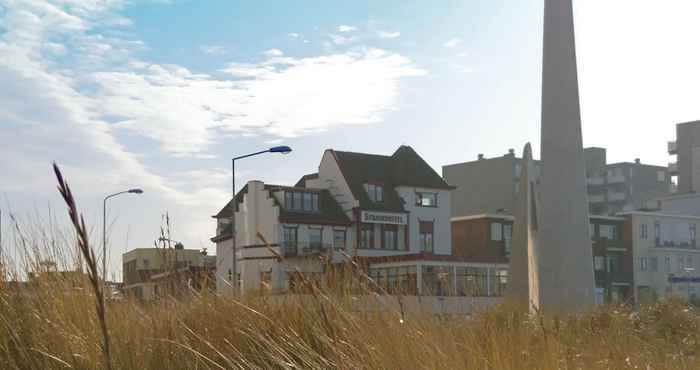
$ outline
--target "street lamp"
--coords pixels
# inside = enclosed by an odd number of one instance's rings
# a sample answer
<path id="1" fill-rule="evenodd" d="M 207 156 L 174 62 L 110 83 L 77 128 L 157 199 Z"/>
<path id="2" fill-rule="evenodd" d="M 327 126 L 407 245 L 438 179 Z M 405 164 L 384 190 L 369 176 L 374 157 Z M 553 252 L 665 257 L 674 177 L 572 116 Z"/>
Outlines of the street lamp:
<path id="1" fill-rule="evenodd" d="M 230 276 L 231 276 L 230 280 L 235 280 L 233 287 L 233 291 L 234 295 L 238 292 L 239 284 L 237 273 L 236 238 L 235 222 L 236 204 L 235 168 L 235 161 L 241 159 L 267 153 L 289 154 L 292 150 L 289 146 L 277 146 L 261 151 L 232 158 L 232 203 L 231 226 L 233 253 L 232 261 L 233 263 Z"/>
<path id="2" fill-rule="evenodd" d="M 135 188 L 124 191 L 119 192 L 106 196 L 103 201 L 103 255 L 102 266 L 103 278 L 105 286 L 106 286 L 107 277 L 106 272 L 106 260 L 107 256 L 106 249 L 106 208 L 107 200 L 113 197 L 123 194 L 143 194 L 143 189 Z"/>

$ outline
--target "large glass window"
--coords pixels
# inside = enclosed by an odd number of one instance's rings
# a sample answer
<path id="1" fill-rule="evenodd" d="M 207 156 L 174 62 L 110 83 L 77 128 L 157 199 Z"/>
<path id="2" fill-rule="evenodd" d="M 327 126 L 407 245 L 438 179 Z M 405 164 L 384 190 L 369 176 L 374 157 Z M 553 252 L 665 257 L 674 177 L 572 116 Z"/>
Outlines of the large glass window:
<path id="1" fill-rule="evenodd" d="M 660 222 L 656 221 L 654 224 L 654 236 L 656 245 L 660 245 L 661 239 L 661 227 Z"/>
<path id="2" fill-rule="evenodd" d="M 293 205 L 293 209 L 296 210 L 302 210 L 302 193 L 300 192 L 294 192 L 293 195 L 294 200 Z"/>
<path id="3" fill-rule="evenodd" d="M 422 266 L 422 276 L 423 286 L 422 295 L 429 295 L 442 296 L 451 295 L 452 287 L 452 267 L 446 266 Z"/>
<path id="4" fill-rule="evenodd" d="M 689 227 L 690 240 L 692 245 L 695 246 L 696 244 L 696 233 L 697 227 L 696 229 L 696 224 L 690 224 Z"/>
<path id="5" fill-rule="evenodd" d="M 434 242 L 433 238 L 434 234 L 434 222 L 430 221 L 419 221 L 419 239 L 420 247 L 422 252 L 430 253 L 434 253 Z"/>
<path id="6" fill-rule="evenodd" d="M 308 232 L 309 234 L 309 241 L 310 247 L 314 250 L 318 250 L 321 248 L 322 244 L 322 228 L 309 228 Z"/>
<path id="7" fill-rule="evenodd" d="M 620 270 L 620 258 L 616 255 L 610 255 L 608 256 L 607 257 L 607 272 L 619 272 Z"/>
<path id="8" fill-rule="evenodd" d="M 398 244 L 398 225 L 382 225 L 382 244 L 380 248 L 390 250 L 397 250 Z"/>
<path id="9" fill-rule="evenodd" d="M 599 224 L 599 229 L 600 237 L 602 238 L 606 238 L 610 240 L 617 240 L 617 226 L 613 225 L 607 225 L 601 224 L 600 226 Z"/>
<path id="10" fill-rule="evenodd" d="M 423 207 L 437 207 L 437 199 L 438 201 L 437 193 L 417 192 L 416 195 L 416 206 Z"/>
<path id="11" fill-rule="evenodd" d="M 361 235 L 360 248 L 369 249 L 374 249 L 374 224 L 368 223 L 363 223 L 361 227 Z"/>
<path id="12" fill-rule="evenodd" d="M 594 256 L 594 266 L 596 271 L 604 271 L 605 269 L 605 260 L 604 256 Z"/>
<path id="13" fill-rule="evenodd" d="M 643 239 L 647 239 L 648 237 L 648 228 L 647 224 L 641 224 L 640 227 L 640 238 Z"/>
<path id="14" fill-rule="evenodd" d="M 284 201 L 285 209 L 290 209 L 290 210 L 294 208 L 293 197 L 294 193 L 288 191 L 284 193 Z"/>
<path id="15" fill-rule="evenodd" d="M 310 192 L 296 191 L 286 191 L 284 195 L 284 208 L 293 211 L 316 212 L 319 210 L 319 194 Z"/>
<path id="16" fill-rule="evenodd" d="M 492 241 L 499 241 L 503 240 L 502 229 L 502 224 L 499 222 L 492 222 L 490 225 L 490 237 Z"/>
<path id="17" fill-rule="evenodd" d="M 648 267 L 648 261 L 646 257 L 640 257 L 640 270 L 643 271 L 647 271 Z"/>
<path id="18" fill-rule="evenodd" d="M 298 237 L 297 239 L 298 233 L 296 227 L 283 227 L 283 247 L 286 255 L 295 255 L 297 252 L 297 245 Z"/>
<path id="19" fill-rule="evenodd" d="M 303 193 L 302 192 L 303 202 L 303 210 L 307 211 L 311 211 L 312 209 L 312 194 L 307 192 Z"/>
<path id="20" fill-rule="evenodd" d="M 334 242 L 333 240 L 335 250 L 345 250 L 346 246 L 346 231 L 344 230 L 334 230 Z"/>
<path id="21" fill-rule="evenodd" d="M 487 277 L 488 269 L 479 267 L 457 267 L 456 270 L 457 290 L 457 294 L 463 296 L 488 296 L 488 289 Z"/>
<path id="22" fill-rule="evenodd" d="M 383 202 L 383 186 L 378 184 L 366 183 L 364 186 L 370 200 L 374 202 Z"/>

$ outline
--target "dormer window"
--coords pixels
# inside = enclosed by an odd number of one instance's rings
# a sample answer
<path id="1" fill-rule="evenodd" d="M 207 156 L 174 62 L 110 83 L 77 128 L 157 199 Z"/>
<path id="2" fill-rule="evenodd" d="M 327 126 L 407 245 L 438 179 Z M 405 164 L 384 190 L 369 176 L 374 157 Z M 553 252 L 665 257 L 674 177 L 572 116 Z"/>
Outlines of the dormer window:
<path id="1" fill-rule="evenodd" d="M 379 184 L 368 183 L 364 183 L 364 187 L 371 201 L 376 202 L 383 202 L 383 186 Z"/>
<path id="2" fill-rule="evenodd" d="M 416 192 L 416 206 L 423 207 L 437 207 L 437 193 L 420 192 Z"/>
<path id="3" fill-rule="evenodd" d="M 284 205 L 285 209 L 292 211 L 303 212 L 319 212 L 319 194 L 310 192 L 298 191 L 285 191 L 284 196 Z"/>

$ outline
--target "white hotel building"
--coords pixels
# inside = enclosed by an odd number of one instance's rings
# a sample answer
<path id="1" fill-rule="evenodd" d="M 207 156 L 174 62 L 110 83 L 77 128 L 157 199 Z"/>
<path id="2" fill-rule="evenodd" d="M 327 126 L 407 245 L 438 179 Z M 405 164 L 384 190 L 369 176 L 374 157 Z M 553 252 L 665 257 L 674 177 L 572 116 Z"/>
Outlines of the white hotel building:
<path id="1" fill-rule="evenodd" d="M 235 206 L 231 201 L 217 215 L 217 235 L 211 240 L 217 244 L 217 290 L 221 293 L 230 293 L 236 280 L 243 293 L 259 290 L 284 291 L 294 286 L 296 270 L 308 277 L 319 280 L 330 265 L 352 258 L 367 267 L 370 275 L 391 289 L 400 289 L 408 294 L 457 295 L 468 290 L 469 277 L 460 273 L 472 265 L 452 253 L 450 194 L 452 189 L 411 147 L 402 146 L 389 156 L 326 150 L 316 173 L 302 177 L 295 186 L 278 186 L 251 180 L 235 197 Z M 230 219 L 234 207 L 236 212 L 237 277 L 234 276 Z"/>

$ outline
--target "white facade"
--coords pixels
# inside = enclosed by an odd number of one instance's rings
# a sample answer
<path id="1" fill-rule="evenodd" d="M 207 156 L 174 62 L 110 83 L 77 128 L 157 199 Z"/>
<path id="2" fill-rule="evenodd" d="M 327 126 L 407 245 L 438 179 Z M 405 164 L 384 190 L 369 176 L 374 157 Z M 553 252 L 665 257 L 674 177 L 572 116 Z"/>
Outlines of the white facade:
<path id="1" fill-rule="evenodd" d="M 648 212 L 628 212 L 620 214 L 628 217 L 628 222 L 632 223 L 632 240 L 634 264 L 634 293 L 636 302 L 644 303 L 656 298 L 667 297 L 673 295 L 689 298 L 700 295 L 700 251 L 697 244 L 696 232 L 700 227 L 700 217 Z"/>

